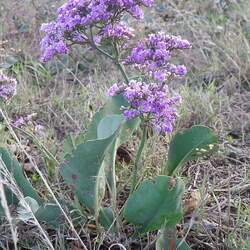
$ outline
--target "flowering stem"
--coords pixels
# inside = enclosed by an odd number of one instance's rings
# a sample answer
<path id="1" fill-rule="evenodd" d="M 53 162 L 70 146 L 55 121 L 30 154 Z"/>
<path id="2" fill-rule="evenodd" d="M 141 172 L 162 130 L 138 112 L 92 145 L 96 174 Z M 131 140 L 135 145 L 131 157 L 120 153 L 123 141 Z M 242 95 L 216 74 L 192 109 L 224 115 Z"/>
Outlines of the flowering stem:
<path id="1" fill-rule="evenodd" d="M 90 30 L 90 40 L 89 38 L 90 42 L 90 45 L 99 52 L 112 60 L 115 60 L 115 58 L 111 55 L 97 46 L 95 43 L 93 35 L 93 31 L 91 27 Z"/>
<path id="2" fill-rule="evenodd" d="M 129 79 L 126 73 L 123 65 L 118 61 L 116 63 L 118 67 L 118 68 L 121 72 L 123 76 L 126 83 L 128 84 L 129 83 Z"/>
<path id="3" fill-rule="evenodd" d="M 114 46 L 116 56 L 115 57 L 115 61 L 118 67 L 118 68 L 121 72 L 127 84 L 129 83 L 129 79 L 126 73 L 123 65 L 120 61 L 120 54 L 119 50 L 118 45 L 115 41 L 113 46 Z"/>
<path id="4" fill-rule="evenodd" d="M 93 31 L 91 27 L 90 29 L 90 45 L 100 53 L 112 60 L 115 63 L 122 74 L 126 83 L 129 83 L 129 79 L 125 71 L 124 67 L 120 61 L 120 54 L 118 48 L 117 43 L 114 44 L 115 52 L 116 56 L 114 57 L 105 51 L 103 50 L 95 44 L 94 38 L 93 35 Z"/>
<path id="5" fill-rule="evenodd" d="M 139 148 L 136 155 L 135 163 L 133 171 L 132 180 L 132 185 L 130 193 L 132 193 L 135 189 L 137 182 L 138 166 L 139 162 L 141 158 L 142 152 L 144 148 L 146 140 L 147 132 L 147 128 L 145 124 L 143 128 L 143 133 L 142 138 L 140 143 Z"/>
<path id="6" fill-rule="evenodd" d="M 94 44 L 94 48 L 99 52 L 106 56 L 112 60 L 114 60 L 113 56 L 112 56 L 105 51 L 95 45 Z"/>

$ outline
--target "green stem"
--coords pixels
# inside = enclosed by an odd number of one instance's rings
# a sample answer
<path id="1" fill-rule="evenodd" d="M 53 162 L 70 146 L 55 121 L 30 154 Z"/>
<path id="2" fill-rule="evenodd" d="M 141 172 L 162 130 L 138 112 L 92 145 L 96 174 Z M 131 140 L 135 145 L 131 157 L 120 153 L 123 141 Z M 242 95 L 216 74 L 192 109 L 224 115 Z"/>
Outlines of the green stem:
<path id="1" fill-rule="evenodd" d="M 99 52 L 109 58 L 114 61 L 115 59 L 114 57 L 105 51 L 98 47 L 95 43 L 93 35 L 93 31 L 91 27 L 90 30 L 90 40 L 89 38 L 91 46 Z"/>
<path id="2" fill-rule="evenodd" d="M 118 45 L 116 42 L 114 42 L 114 46 L 113 44 L 115 51 L 115 61 L 118 67 L 118 68 L 122 74 L 124 78 L 126 83 L 128 84 L 129 83 L 129 79 L 126 73 L 123 65 L 120 61 L 120 53 Z"/>
<path id="3" fill-rule="evenodd" d="M 109 165 L 107 180 L 108 178 L 108 183 L 110 187 L 111 199 L 112 205 L 114 210 L 116 210 L 116 193 L 117 195 L 116 186 L 116 180 L 115 167 L 115 163 L 117 147 L 118 143 L 117 139 L 116 139 L 111 146 L 111 149 L 110 154 L 111 158 L 109 159 L 110 163 L 110 167 Z"/>
<path id="4" fill-rule="evenodd" d="M 99 52 L 112 60 L 114 60 L 114 57 L 106 52 L 107 51 L 102 50 L 102 49 L 95 45 L 94 48 Z"/>
<path id="5" fill-rule="evenodd" d="M 97 51 L 110 59 L 115 63 L 122 74 L 126 83 L 128 84 L 129 83 L 129 79 L 126 73 L 123 65 L 120 61 L 120 54 L 117 43 L 113 43 L 115 44 L 113 45 L 115 50 L 115 57 L 111 55 L 107 52 L 103 50 L 95 44 L 94 38 L 93 35 L 93 31 L 91 27 L 90 30 L 90 43 L 92 47 L 93 48 L 97 50 Z"/>
<path id="6" fill-rule="evenodd" d="M 142 138 L 140 143 L 139 148 L 136 155 L 135 163 L 133 171 L 132 180 L 132 185 L 130 193 L 132 193 L 135 189 L 137 183 L 138 167 L 139 162 L 141 158 L 142 153 L 145 145 L 147 133 L 147 128 L 145 124 L 143 128 L 143 133 Z"/>
<path id="7" fill-rule="evenodd" d="M 118 67 L 118 68 L 122 74 L 124 78 L 126 83 L 128 84 L 129 83 L 129 79 L 126 73 L 123 65 L 118 61 L 116 63 Z"/>

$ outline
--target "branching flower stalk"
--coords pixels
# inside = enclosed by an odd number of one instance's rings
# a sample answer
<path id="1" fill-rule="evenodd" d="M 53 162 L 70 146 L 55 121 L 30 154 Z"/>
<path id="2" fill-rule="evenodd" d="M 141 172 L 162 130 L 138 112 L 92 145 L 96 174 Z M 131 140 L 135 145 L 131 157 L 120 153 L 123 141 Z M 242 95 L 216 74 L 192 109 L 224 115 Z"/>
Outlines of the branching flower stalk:
<path id="1" fill-rule="evenodd" d="M 99 46 L 95 44 L 93 32 L 92 26 L 90 29 L 90 45 L 91 45 L 93 49 L 97 50 L 99 53 L 112 60 L 115 64 L 121 73 L 127 85 L 129 83 L 129 79 L 126 72 L 123 64 L 120 60 L 120 53 L 117 42 L 115 40 L 113 44 L 112 42 L 112 47 L 115 52 L 115 56 L 113 56 L 99 47 Z"/>
<path id="2" fill-rule="evenodd" d="M 121 58 L 120 57 L 120 53 L 118 45 L 114 40 L 113 48 L 114 46 L 116 56 L 115 57 L 115 62 L 118 67 L 118 68 L 122 74 L 124 78 L 126 84 L 130 83 L 129 82 L 129 77 L 128 77 L 123 64 L 124 63 L 120 62 Z"/>

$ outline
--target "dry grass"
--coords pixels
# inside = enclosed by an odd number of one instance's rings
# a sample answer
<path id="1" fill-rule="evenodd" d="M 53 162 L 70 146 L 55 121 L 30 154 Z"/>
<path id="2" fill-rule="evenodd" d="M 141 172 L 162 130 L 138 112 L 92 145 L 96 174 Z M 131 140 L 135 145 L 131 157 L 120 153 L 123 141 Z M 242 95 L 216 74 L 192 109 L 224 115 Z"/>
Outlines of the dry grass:
<path id="1" fill-rule="evenodd" d="M 250 157 L 250 38 L 250 6 L 247 0 L 237 1 L 230 0 L 212 1 L 195 0 L 185 1 L 165 1 L 157 0 L 155 8 L 147 12 L 145 25 L 140 24 L 140 36 L 153 31 L 163 30 L 172 34 L 181 35 L 193 42 L 193 49 L 180 57 L 184 63 L 188 65 L 190 72 L 184 82 L 176 82 L 173 86 L 175 90 L 181 92 L 183 99 L 183 104 L 180 109 L 181 116 L 176 126 L 177 130 L 196 124 L 205 124 L 215 129 L 220 139 L 220 150 L 214 157 L 188 164 L 182 173 L 186 182 L 187 195 L 194 203 L 193 211 L 188 211 L 180 226 L 180 234 L 186 236 L 193 249 L 250 249 L 249 231 L 250 227 L 250 188 L 249 175 Z M 70 133 L 75 134 L 87 128 L 93 113 L 106 101 L 105 91 L 111 84 L 121 78 L 113 65 L 82 47 L 80 56 L 77 48 L 70 57 L 65 57 L 43 66 L 38 61 L 39 51 L 38 47 L 40 36 L 38 30 L 40 24 L 53 16 L 57 5 L 64 1 L 55 1 L 55 5 L 48 1 L 24 1 L 10 0 L 1 5 L 0 16 L 1 24 L 0 29 L 2 41 L 0 50 L 1 62 L 15 59 L 15 64 L 6 70 L 18 79 L 18 96 L 7 110 L 10 117 L 14 119 L 20 115 L 36 113 L 35 117 L 25 130 L 35 134 L 44 145 L 60 160 L 62 140 Z M 165 158 L 168 141 L 168 137 L 159 139 L 153 138 L 148 142 L 144 161 L 145 169 L 141 176 L 153 176 L 159 169 L 159 165 Z M 83 236 L 84 242 L 90 242 L 97 247 L 104 236 L 104 245 L 111 245 L 116 242 L 122 244 L 128 249 L 132 246 L 137 249 L 154 240 L 155 236 L 151 234 L 148 239 L 140 239 L 139 244 L 128 240 L 126 234 L 121 234 L 119 238 L 114 239 L 109 235 L 96 236 L 88 226 L 78 233 Z M 41 165 L 48 183 L 59 197 L 63 195 L 56 177 L 50 179 L 42 161 L 40 152 L 25 134 L 17 133 L 22 145 L 29 148 L 28 153 L 36 165 Z M 17 228 L 20 247 L 24 249 L 36 246 L 40 249 L 46 249 L 46 244 L 40 240 L 38 227 L 21 224 Z M 73 242 L 75 237 L 69 229 L 62 231 L 48 231 L 50 239 L 54 244 L 55 249 L 76 249 Z M 119 185 L 121 204 L 127 193 L 127 178 L 131 174 L 128 165 L 118 165 Z M 9 249 L 13 246 L 8 238 L 11 232 L 7 222 L 0 225 L 0 247 Z M 43 194 L 46 190 L 32 169 L 28 175 Z M 137 143 L 136 135 L 134 141 L 126 147 L 132 157 Z M 15 141 L 6 134 L 0 139 L 1 144 L 7 140 L 13 145 Z M 43 134 L 36 134 L 35 128 L 37 124 L 45 126 Z M 21 155 L 20 160 L 24 162 L 28 159 Z"/>

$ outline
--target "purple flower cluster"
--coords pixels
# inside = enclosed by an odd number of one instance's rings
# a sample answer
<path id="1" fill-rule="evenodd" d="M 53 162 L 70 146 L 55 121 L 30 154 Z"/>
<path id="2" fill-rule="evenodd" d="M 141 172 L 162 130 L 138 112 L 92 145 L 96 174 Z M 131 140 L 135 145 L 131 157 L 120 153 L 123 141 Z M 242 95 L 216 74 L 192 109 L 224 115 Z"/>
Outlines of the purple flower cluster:
<path id="1" fill-rule="evenodd" d="M 134 65 L 138 69 L 157 80 L 158 81 L 163 82 L 167 80 L 170 76 L 174 77 L 179 76 L 184 76 L 187 71 L 185 65 L 175 65 L 169 62 L 172 56 L 173 50 L 181 50 L 191 48 L 191 44 L 187 41 L 177 36 L 171 36 L 167 35 L 162 32 L 155 34 L 150 34 L 145 41 L 138 42 L 137 46 L 133 49 L 131 53 L 126 59 L 124 63 Z"/>
<path id="2" fill-rule="evenodd" d="M 15 79 L 7 77 L 6 75 L 0 74 L 0 99 L 5 102 L 8 102 L 12 97 L 16 95 L 16 91 L 17 83 Z"/>
<path id="3" fill-rule="evenodd" d="M 163 85 L 155 83 L 147 84 L 143 82 L 139 82 L 132 80 L 134 81 L 130 81 L 128 85 L 121 85 L 120 87 L 116 84 L 112 86 L 108 92 L 109 96 L 113 96 L 120 93 L 123 93 L 123 95 L 130 104 L 130 108 L 124 109 L 124 115 L 127 120 L 133 119 L 138 116 L 143 116 L 145 120 L 148 120 L 157 131 L 167 133 L 171 132 L 173 129 L 173 123 L 177 116 L 177 111 L 175 106 L 181 101 L 181 97 L 177 96 L 171 97 L 168 89 L 167 85 Z"/>
<path id="4" fill-rule="evenodd" d="M 101 34 L 100 32 L 102 38 L 110 38 L 117 41 L 127 41 L 131 39 L 134 35 L 133 33 L 134 31 L 135 30 L 129 27 L 124 23 L 121 22 L 114 25 L 110 24 L 107 25 L 102 29 Z"/>
<path id="5" fill-rule="evenodd" d="M 87 33 L 87 29 L 91 27 L 99 27 L 100 30 L 103 30 L 106 35 L 108 34 L 112 37 L 120 37 L 122 36 L 128 38 L 131 36 L 130 31 L 123 26 L 114 27 L 110 26 L 111 22 L 113 24 L 121 19 L 121 17 L 124 13 L 128 13 L 138 19 L 143 17 L 141 6 L 149 7 L 153 4 L 153 0 L 70 0 L 58 9 L 58 16 L 56 20 L 42 25 L 41 29 L 45 34 L 45 35 L 41 42 L 42 57 L 40 58 L 44 61 L 49 61 L 55 54 L 66 54 L 69 50 L 69 43 L 81 43 L 90 42 Z M 96 38 L 99 38 L 98 33 Z"/>

